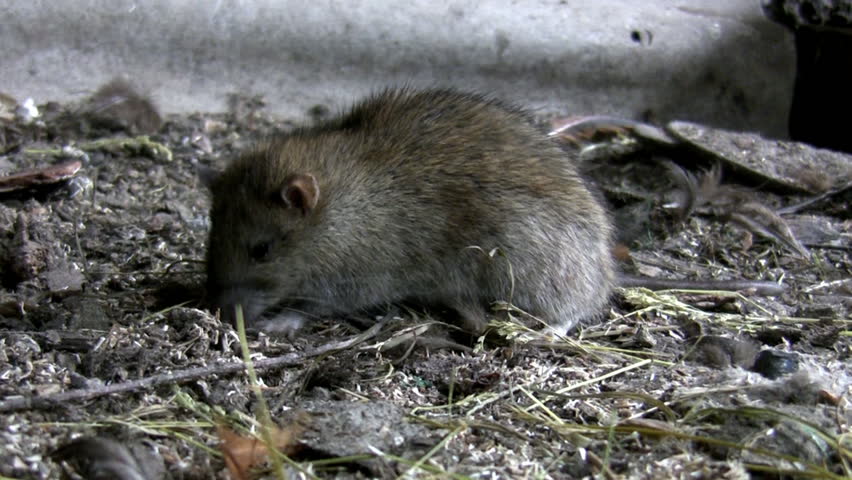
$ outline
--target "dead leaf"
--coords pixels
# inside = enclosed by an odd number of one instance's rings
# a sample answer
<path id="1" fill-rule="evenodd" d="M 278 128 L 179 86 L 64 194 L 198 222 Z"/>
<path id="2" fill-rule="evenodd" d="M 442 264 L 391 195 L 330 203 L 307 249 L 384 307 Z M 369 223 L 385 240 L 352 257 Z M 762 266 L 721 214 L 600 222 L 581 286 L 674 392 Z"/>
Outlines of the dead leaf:
<path id="1" fill-rule="evenodd" d="M 13 174 L 0 177 L 0 193 L 9 192 L 42 185 L 54 184 L 68 179 L 74 176 L 82 167 L 82 163 L 78 160 L 71 160 L 60 163 L 36 169 L 26 170 Z"/>
<path id="2" fill-rule="evenodd" d="M 233 480 L 246 480 L 250 478 L 249 471 L 254 467 L 266 461 L 268 454 L 267 448 L 259 438 L 255 437 L 248 437 L 242 436 L 223 426 L 219 426 L 216 430 L 221 442 L 220 446 L 227 468 Z"/>
<path id="3" fill-rule="evenodd" d="M 252 478 L 251 471 L 266 463 L 269 458 L 269 448 L 262 439 L 255 436 L 243 436 L 224 426 L 220 425 L 216 428 L 221 442 L 220 447 L 232 480 L 247 480 Z M 292 455 L 298 448 L 298 438 L 304 431 L 309 419 L 308 413 L 301 413 L 291 424 L 284 428 L 273 427 L 269 433 L 273 449 L 286 455 Z"/>

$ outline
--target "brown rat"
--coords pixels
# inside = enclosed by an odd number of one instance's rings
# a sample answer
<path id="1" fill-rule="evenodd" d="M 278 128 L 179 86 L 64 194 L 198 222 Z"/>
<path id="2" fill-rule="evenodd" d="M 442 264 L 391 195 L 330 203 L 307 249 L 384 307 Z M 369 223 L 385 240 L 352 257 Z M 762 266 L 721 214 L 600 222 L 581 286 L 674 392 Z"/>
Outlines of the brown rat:
<path id="1" fill-rule="evenodd" d="M 95 125 L 115 130 L 125 130 L 132 134 L 141 134 L 157 132 L 162 124 L 162 118 L 154 102 L 148 97 L 142 94 L 127 80 L 117 77 L 100 87 L 83 105 L 83 116 Z"/>
<path id="2" fill-rule="evenodd" d="M 211 182 L 213 202 L 207 264 L 209 293 L 226 318 L 231 318 L 236 304 L 241 304 L 249 323 L 265 330 L 292 331 L 313 317 L 349 313 L 402 300 L 447 306 L 459 312 L 464 327 L 473 334 L 483 331 L 490 302 L 505 300 L 546 322 L 561 333 L 600 314 L 610 295 L 614 266 L 610 253 L 611 226 L 604 209 L 578 174 L 574 159 L 534 125 L 524 112 L 487 97 L 448 90 L 389 89 L 356 105 L 348 113 L 311 128 L 304 128 L 267 142 L 240 157 Z"/>

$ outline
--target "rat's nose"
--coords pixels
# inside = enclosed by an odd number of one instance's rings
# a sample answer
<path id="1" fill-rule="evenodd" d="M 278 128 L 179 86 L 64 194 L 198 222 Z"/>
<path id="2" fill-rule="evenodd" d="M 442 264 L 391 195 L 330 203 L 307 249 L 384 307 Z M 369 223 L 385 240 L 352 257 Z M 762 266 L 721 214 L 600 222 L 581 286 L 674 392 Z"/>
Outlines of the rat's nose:
<path id="1" fill-rule="evenodd" d="M 263 312 L 266 306 L 257 299 L 257 295 L 248 289 L 238 287 L 226 289 L 216 297 L 216 301 L 213 304 L 214 309 L 218 308 L 221 320 L 230 324 L 236 326 L 237 314 L 238 308 L 241 313 L 244 321 L 244 325 L 248 328 L 253 325 Z"/>

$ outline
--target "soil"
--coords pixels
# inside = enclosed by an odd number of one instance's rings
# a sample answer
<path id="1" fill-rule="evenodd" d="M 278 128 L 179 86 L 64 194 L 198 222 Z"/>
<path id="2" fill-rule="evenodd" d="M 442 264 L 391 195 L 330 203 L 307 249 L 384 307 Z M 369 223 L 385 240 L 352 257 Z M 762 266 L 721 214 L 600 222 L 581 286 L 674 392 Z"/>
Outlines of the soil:
<path id="1" fill-rule="evenodd" d="M 494 331 L 483 339 L 467 339 L 442 322 L 446 313 L 399 305 L 374 317 L 326 319 L 294 339 L 250 335 L 247 342 L 274 430 L 290 433 L 282 446 L 293 462 L 280 467 L 294 478 L 659 478 L 841 478 L 850 474 L 849 432 L 852 277 L 852 224 L 847 187 L 768 222 L 758 208 L 750 225 L 727 201 L 687 212 L 669 207 L 681 188 L 654 159 L 664 155 L 698 177 L 710 164 L 694 164 L 688 150 L 645 146 L 586 166 L 619 220 L 621 269 L 670 279 L 750 279 L 779 282 L 787 289 L 776 298 L 723 290 L 655 292 L 620 288 L 600 322 L 554 340 L 518 327 L 510 304 L 495 304 Z M 10 175 L 72 161 L 82 164 L 69 178 L 35 174 L 33 181 L 0 194 L 0 475 L 11 478 L 78 478 L 113 469 L 138 472 L 113 478 L 228 478 L 226 430 L 250 439 L 263 425 L 263 408 L 243 367 L 218 369 L 243 359 L 239 335 L 205 308 L 203 285 L 209 198 L 197 171 L 205 167 L 219 168 L 258 138 L 293 128 L 293 123 L 265 115 L 260 99 L 233 97 L 230 113 L 154 117 L 149 110 L 143 123 L 92 121 L 86 110 L 74 105 L 40 105 L 40 116 L 0 116 L 0 173 Z M 819 195 L 764 189 L 732 175 L 722 181 L 772 213 Z M 779 222 L 788 227 L 792 240 L 753 226 Z M 265 461 L 248 462 L 258 478 L 277 478 Z M 156 377 L 159 381 L 109 393 L 104 389 Z M 624 140 L 617 135 L 594 140 L 605 146 Z M 191 368 L 207 369 L 183 379 L 176 374 Z M 263 360 L 285 358 L 271 367 Z"/>

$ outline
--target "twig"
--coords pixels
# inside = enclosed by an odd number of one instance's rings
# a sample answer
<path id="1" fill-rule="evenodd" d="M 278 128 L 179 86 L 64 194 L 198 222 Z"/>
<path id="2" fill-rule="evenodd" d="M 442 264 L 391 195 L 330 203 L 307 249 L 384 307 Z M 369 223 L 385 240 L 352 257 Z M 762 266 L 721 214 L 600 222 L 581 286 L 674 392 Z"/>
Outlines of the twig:
<path id="1" fill-rule="evenodd" d="M 591 451 L 586 452 L 588 462 L 600 470 L 600 473 L 607 479 L 615 479 L 619 477 L 614 474 L 607 464 L 598 455 Z"/>
<path id="2" fill-rule="evenodd" d="M 829 288 L 833 288 L 844 287 L 844 285 L 852 283 L 852 278 L 844 278 L 839 280 L 829 281 L 823 281 L 818 284 L 809 286 L 802 289 L 803 293 L 811 293 L 815 291 L 824 289 Z"/>
<path id="3" fill-rule="evenodd" d="M 729 291 L 747 291 L 756 295 L 773 296 L 782 295 L 785 291 L 785 287 L 775 282 L 769 281 L 743 280 L 685 280 L 645 277 L 623 274 L 618 276 L 618 284 L 622 287 L 642 287 L 651 290 L 706 290 Z"/>
<path id="4" fill-rule="evenodd" d="M 167 384 L 178 384 L 214 375 L 223 376 L 245 371 L 246 365 L 242 362 L 230 362 L 226 363 L 178 370 L 173 372 L 159 374 L 144 378 L 90 389 L 68 391 L 46 396 L 29 396 L 7 399 L 0 402 L 0 413 L 24 410 L 54 408 L 66 403 L 85 401 L 112 394 L 131 392 Z M 349 348 L 373 337 L 381 330 L 385 322 L 379 322 L 363 333 L 343 341 L 328 343 L 306 353 L 296 353 L 255 361 L 254 366 L 257 371 L 263 371 L 278 368 L 298 365 L 310 358 Z"/>
<path id="5" fill-rule="evenodd" d="M 848 252 L 852 252 L 852 247 L 845 245 L 815 244 L 817 243 L 807 243 L 803 244 L 808 248 L 814 249 L 831 250 L 843 251 Z"/>
<path id="6" fill-rule="evenodd" d="M 852 187 L 852 183 L 848 183 L 842 186 L 812 197 L 805 200 L 797 204 L 788 206 L 775 211 L 780 215 L 783 215 L 796 213 L 814 204 L 848 192 Z"/>

